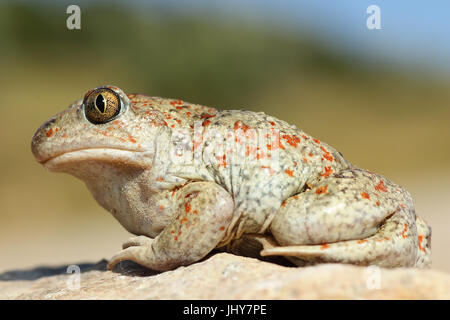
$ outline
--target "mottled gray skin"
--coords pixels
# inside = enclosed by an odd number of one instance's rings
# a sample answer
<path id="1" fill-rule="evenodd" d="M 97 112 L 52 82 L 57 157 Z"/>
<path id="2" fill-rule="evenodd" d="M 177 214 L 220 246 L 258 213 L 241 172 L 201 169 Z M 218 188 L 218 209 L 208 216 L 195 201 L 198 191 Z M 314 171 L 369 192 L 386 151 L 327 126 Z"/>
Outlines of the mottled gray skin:
<path id="1" fill-rule="evenodd" d="M 407 191 L 382 176 L 354 167 L 334 148 L 310 136 L 294 126 L 263 113 L 232 110 L 222 111 L 177 100 L 133 94 L 127 95 L 117 87 L 107 86 L 121 96 L 122 108 L 118 117 L 104 124 L 93 124 L 87 120 L 82 99 L 77 101 L 67 109 L 42 125 L 33 136 L 32 150 L 37 160 L 50 170 L 69 173 L 83 180 L 97 201 L 129 231 L 137 236 L 124 243 L 123 249 L 111 259 L 108 266 L 111 270 L 119 261 L 131 260 L 154 270 L 167 270 L 197 262 L 216 247 L 238 254 L 256 256 L 281 255 L 300 266 L 318 263 L 337 262 L 388 267 L 428 267 L 431 263 L 431 229 L 415 212 L 412 199 Z"/>

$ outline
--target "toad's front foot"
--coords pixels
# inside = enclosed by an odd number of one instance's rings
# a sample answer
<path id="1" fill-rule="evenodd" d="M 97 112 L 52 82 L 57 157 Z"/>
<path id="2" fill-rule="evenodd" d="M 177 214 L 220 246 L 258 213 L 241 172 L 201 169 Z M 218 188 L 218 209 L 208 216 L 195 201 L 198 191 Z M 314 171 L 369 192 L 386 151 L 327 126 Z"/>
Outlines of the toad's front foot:
<path id="1" fill-rule="evenodd" d="M 113 269 L 116 264 L 125 260 L 130 260 L 153 270 L 163 271 L 173 269 L 179 266 L 188 265 L 201 259 L 214 249 L 224 236 L 232 218 L 234 205 L 232 197 L 221 187 L 211 182 L 194 182 L 185 186 L 174 193 L 176 203 L 177 215 L 159 235 L 153 239 L 143 236 L 133 237 L 123 244 L 124 250 L 113 256 L 108 265 L 109 270 Z"/>

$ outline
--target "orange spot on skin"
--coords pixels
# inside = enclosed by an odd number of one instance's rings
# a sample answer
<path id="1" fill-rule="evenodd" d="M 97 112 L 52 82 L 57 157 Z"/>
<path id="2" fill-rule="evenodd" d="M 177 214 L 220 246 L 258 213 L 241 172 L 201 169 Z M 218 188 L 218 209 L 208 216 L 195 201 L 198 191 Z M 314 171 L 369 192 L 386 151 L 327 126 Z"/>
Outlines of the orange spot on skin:
<path id="1" fill-rule="evenodd" d="M 302 158 L 303 162 L 308 163 L 308 159 L 304 157 L 303 156 L 303 160 Z"/>
<path id="2" fill-rule="evenodd" d="M 268 123 L 272 124 L 271 125 L 271 126 L 275 126 L 275 122 L 272 121 Z"/>
<path id="3" fill-rule="evenodd" d="M 180 219 L 180 223 L 182 224 L 188 221 L 189 220 L 185 217 L 183 217 Z"/>
<path id="4" fill-rule="evenodd" d="M 297 200 L 299 197 L 300 196 L 297 195 L 293 196 L 293 198 Z"/>
<path id="5" fill-rule="evenodd" d="M 225 230 L 225 226 L 224 228 L 223 226 L 218 229 L 222 231 Z"/>
<path id="6" fill-rule="evenodd" d="M 323 155 L 324 158 L 331 162 L 335 159 L 328 153 L 327 153 Z"/>
<path id="7" fill-rule="evenodd" d="M 284 201 L 281 203 L 281 207 L 285 207 L 286 203 L 286 201 Z"/>
<path id="8" fill-rule="evenodd" d="M 326 167 L 324 168 L 324 172 L 319 175 L 323 176 L 325 178 L 329 177 L 333 172 L 333 168 L 332 170 L 331 166 Z"/>
<path id="9" fill-rule="evenodd" d="M 291 177 L 293 177 L 294 172 L 292 170 L 286 169 L 285 172 L 287 174 Z"/>
<path id="10" fill-rule="evenodd" d="M 164 206 L 160 205 L 159 208 L 160 210 L 164 210 Z"/>
<path id="11" fill-rule="evenodd" d="M 216 117 L 216 115 L 214 114 L 203 114 L 202 116 L 201 114 L 201 119 L 206 119 L 214 117 Z"/>
<path id="12" fill-rule="evenodd" d="M 300 135 L 303 137 L 301 138 L 308 139 L 308 137 L 304 134 Z"/>
<path id="13" fill-rule="evenodd" d="M 300 138 L 294 135 L 283 135 L 282 138 L 285 139 L 288 144 L 296 148 L 297 147 L 299 142 L 300 142 Z"/>
<path id="14" fill-rule="evenodd" d="M 327 190 L 328 186 L 326 185 L 321 187 L 320 187 L 315 190 L 315 193 L 318 194 L 322 194 L 327 192 Z"/>
<path id="15" fill-rule="evenodd" d="M 388 240 L 387 241 L 391 239 L 389 237 L 385 237 L 384 240 Z"/>
<path id="16" fill-rule="evenodd" d="M 314 142 L 318 144 L 322 143 L 321 142 L 321 141 L 317 139 L 313 139 Z"/>
<path id="17" fill-rule="evenodd" d="M 419 250 L 423 251 L 424 252 L 426 251 L 424 247 L 422 247 L 423 235 L 419 235 L 418 238 L 418 244 Z"/>
<path id="18" fill-rule="evenodd" d="M 386 186 L 385 186 L 383 181 L 380 180 L 379 184 L 376 187 L 375 185 L 375 190 L 380 191 L 387 192 L 387 190 Z"/>
<path id="19" fill-rule="evenodd" d="M 309 153 L 308 156 L 311 157 L 314 155 L 311 153 Z"/>
<path id="20" fill-rule="evenodd" d="M 241 129 L 245 132 L 250 129 L 250 127 L 241 121 L 239 120 L 234 123 L 234 130 L 238 130 Z"/>
<path id="21" fill-rule="evenodd" d="M 226 155 L 221 156 L 223 157 L 217 156 L 216 159 L 218 162 L 218 167 L 220 168 L 222 166 L 225 168 L 227 165 L 226 159 Z"/>
<path id="22" fill-rule="evenodd" d="M 378 201 L 376 201 L 376 205 L 379 206 L 380 206 L 380 202 Z"/>
<path id="23" fill-rule="evenodd" d="M 134 143 L 138 142 L 134 139 L 134 137 L 131 136 L 131 134 L 128 138 L 130 142 Z"/>
<path id="24" fill-rule="evenodd" d="M 208 120 L 203 121 L 202 125 L 203 127 L 208 126 L 211 122 L 211 121 L 207 119 Z"/>
<path id="25" fill-rule="evenodd" d="M 200 146 L 202 142 L 201 138 L 200 140 L 194 140 L 193 145 L 192 151 L 194 152 L 194 150 L 197 150 Z"/>
<path id="26" fill-rule="evenodd" d="M 185 203 L 185 212 L 188 213 L 191 211 L 191 207 L 190 203 Z"/>
<path id="27" fill-rule="evenodd" d="M 173 106 L 180 104 L 183 104 L 183 101 L 181 100 L 173 100 L 175 101 L 171 101 L 170 104 Z"/>
<path id="28" fill-rule="evenodd" d="M 367 242 L 367 240 L 363 239 L 359 240 L 358 239 L 357 243 L 360 244 Z"/>
<path id="29" fill-rule="evenodd" d="M 46 130 L 46 135 L 47 137 L 51 137 L 54 133 L 53 129 L 51 127 L 47 132 Z"/>
<path id="30" fill-rule="evenodd" d="M 404 225 L 404 228 L 402 232 L 401 231 L 401 235 L 403 238 L 407 238 L 407 235 L 404 233 L 406 233 L 408 228 L 406 222 Z"/>
<path id="31" fill-rule="evenodd" d="M 370 199 L 370 195 L 368 193 L 364 192 L 363 193 L 362 191 L 361 196 L 366 199 Z"/>
<path id="32" fill-rule="evenodd" d="M 322 160 L 323 162 L 323 158 L 324 158 L 331 162 L 335 159 L 333 157 L 323 146 L 320 147 L 321 149 L 324 153 Z"/>
<path id="33" fill-rule="evenodd" d="M 328 249 L 329 248 L 329 244 L 322 244 L 320 248 L 322 250 Z"/>

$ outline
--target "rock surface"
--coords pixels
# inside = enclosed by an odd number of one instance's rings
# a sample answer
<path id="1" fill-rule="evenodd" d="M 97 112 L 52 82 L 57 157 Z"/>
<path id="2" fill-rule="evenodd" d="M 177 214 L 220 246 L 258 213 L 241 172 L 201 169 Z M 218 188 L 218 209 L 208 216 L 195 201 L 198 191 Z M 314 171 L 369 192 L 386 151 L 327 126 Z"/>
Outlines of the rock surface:
<path id="1" fill-rule="evenodd" d="M 114 272 L 106 271 L 106 260 L 95 264 L 80 264 L 81 276 L 78 289 L 74 274 L 66 274 L 67 266 L 56 268 L 39 268 L 23 271 L 11 271 L 0 274 L 0 299 L 450 299 L 450 275 L 443 272 L 432 270 L 402 269 L 379 269 L 375 267 L 367 268 L 347 265 L 329 264 L 303 268 L 288 267 L 258 260 L 219 252 L 198 263 L 171 271 L 160 273 L 145 269 L 131 262 L 121 263 Z"/>

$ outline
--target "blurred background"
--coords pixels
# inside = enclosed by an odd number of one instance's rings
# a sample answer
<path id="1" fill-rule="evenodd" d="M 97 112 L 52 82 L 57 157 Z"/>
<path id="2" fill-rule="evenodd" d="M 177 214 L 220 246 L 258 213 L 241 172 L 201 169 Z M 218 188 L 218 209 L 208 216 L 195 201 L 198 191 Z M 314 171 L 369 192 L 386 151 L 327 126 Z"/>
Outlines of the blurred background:
<path id="1" fill-rule="evenodd" d="M 115 84 L 126 91 L 182 99 L 223 109 L 247 109 L 266 112 L 294 124 L 338 149 L 354 164 L 387 176 L 410 191 L 415 201 L 417 212 L 433 226 L 433 268 L 450 271 L 450 128 L 450 3 L 436 0 L 431 7 L 420 1 L 255 1 L 75 1 L 81 7 L 81 30 L 68 30 L 66 25 L 68 1 L 6 1 L 0 2 L 0 104 L 1 116 L 0 137 L 0 271 L 68 263 L 93 262 L 110 257 L 121 248 L 121 244 L 129 235 L 110 214 L 97 205 L 82 182 L 68 175 L 47 173 L 35 160 L 30 150 L 31 137 L 40 124 L 82 96 L 88 89 L 104 84 Z M 381 8 L 381 30 L 369 30 L 365 24 L 369 16 L 365 9 L 373 3 Z"/>

